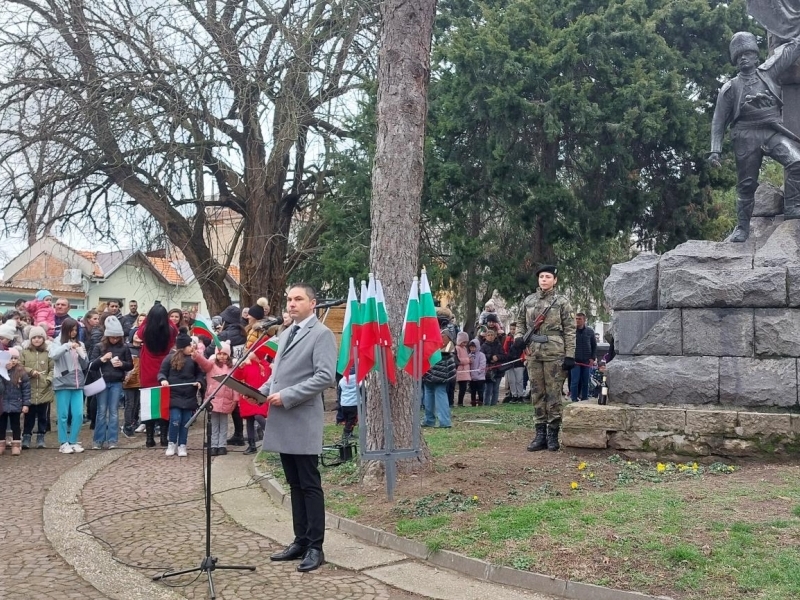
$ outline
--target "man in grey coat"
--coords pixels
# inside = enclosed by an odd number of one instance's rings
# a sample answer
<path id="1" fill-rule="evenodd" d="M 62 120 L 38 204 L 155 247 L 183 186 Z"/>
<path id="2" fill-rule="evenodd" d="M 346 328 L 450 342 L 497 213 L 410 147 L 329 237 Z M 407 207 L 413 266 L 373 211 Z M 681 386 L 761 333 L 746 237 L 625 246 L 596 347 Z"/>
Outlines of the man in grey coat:
<path id="1" fill-rule="evenodd" d="M 259 390 L 268 397 L 270 409 L 266 424 L 263 443 L 263 450 L 279 452 L 285 475 L 290 488 L 295 539 L 286 549 L 270 557 L 275 561 L 302 560 L 296 570 L 304 572 L 316 569 L 325 561 L 322 546 L 324 540 L 325 518 L 324 498 L 318 464 L 322 448 L 324 413 L 322 391 L 334 385 L 337 348 L 333 333 L 315 317 L 316 295 L 314 289 L 307 284 L 299 283 L 289 287 L 287 309 L 294 323 L 281 334 L 271 377 Z"/>

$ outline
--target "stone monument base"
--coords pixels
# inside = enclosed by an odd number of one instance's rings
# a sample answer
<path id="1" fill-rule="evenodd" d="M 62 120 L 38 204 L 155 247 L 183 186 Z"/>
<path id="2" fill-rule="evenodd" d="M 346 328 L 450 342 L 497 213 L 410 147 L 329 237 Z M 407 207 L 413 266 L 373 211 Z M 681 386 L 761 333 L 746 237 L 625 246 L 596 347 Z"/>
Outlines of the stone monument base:
<path id="1" fill-rule="evenodd" d="M 800 414 L 785 412 L 766 413 L 731 410 L 705 410 L 693 408 L 616 405 L 599 406 L 592 401 L 569 404 L 564 407 L 561 434 L 561 446 L 575 448 L 614 449 L 631 456 L 653 459 L 684 461 L 688 458 L 712 460 L 716 458 L 732 459 L 780 457 L 800 452 Z"/>

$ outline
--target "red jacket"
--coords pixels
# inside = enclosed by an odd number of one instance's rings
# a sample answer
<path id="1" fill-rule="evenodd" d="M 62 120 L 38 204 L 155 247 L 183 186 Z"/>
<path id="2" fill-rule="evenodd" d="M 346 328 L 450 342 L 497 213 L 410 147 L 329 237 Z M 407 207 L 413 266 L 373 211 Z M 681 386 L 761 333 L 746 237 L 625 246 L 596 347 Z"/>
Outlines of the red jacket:
<path id="1" fill-rule="evenodd" d="M 163 353 L 155 354 L 150 351 L 144 342 L 140 352 L 140 384 L 141 388 L 156 387 L 160 385 L 158 378 L 158 373 L 164 358 L 168 355 L 174 346 L 178 331 L 174 324 L 170 323 L 168 335 L 169 335 L 169 342 L 166 349 Z M 137 335 L 144 341 L 144 334 L 147 323 L 146 318 L 137 331 Z"/>

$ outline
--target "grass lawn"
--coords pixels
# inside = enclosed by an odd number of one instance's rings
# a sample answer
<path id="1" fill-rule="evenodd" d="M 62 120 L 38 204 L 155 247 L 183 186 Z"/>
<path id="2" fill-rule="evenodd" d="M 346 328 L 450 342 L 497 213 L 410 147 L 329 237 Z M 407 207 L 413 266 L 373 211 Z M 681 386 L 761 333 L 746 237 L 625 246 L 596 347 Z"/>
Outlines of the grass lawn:
<path id="1" fill-rule="evenodd" d="M 456 409 L 453 429 L 422 429 L 434 462 L 429 470 L 399 478 L 395 504 L 387 503 L 384 488 L 369 488 L 359 483 L 359 466 L 354 462 L 322 470 L 328 510 L 424 543 L 431 549 L 448 549 L 499 564 L 574 580 L 690 600 L 781 600 L 800 599 L 800 462 L 789 459 L 782 464 L 662 463 L 631 459 L 606 451 L 525 452 L 532 428 L 530 406 L 504 405 L 497 407 Z M 281 479 L 278 457 L 261 454 L 258 458 Z M 338 438 L 342 429 L 327 424 L 324 437 L 330 442 Z M 469 423 L 478 419 L 490 419 L 492 423 Z"/>

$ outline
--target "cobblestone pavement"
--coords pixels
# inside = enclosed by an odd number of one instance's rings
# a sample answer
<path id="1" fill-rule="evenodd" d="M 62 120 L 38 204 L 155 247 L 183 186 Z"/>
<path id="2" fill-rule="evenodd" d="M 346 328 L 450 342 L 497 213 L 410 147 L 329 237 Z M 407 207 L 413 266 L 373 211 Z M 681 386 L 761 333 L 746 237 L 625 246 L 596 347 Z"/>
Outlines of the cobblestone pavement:
<path id="1" fill-rule="evenodd" d="M 104 541 L 108 550 L 122 562 L 140 567 L 142 577 L 149 577 L 170 569 L 197 567 L 205 553 L 201 436 L 199 431 L 191 435 L 189 458 L 165 458 L 162 448 L 144 449 L 142 436 L 131 445 L 136 449 L 102 470 L 84 487 L 81 499 L 90 532 Z M 5 510 L 0 513 L 0 598 L 50 597 L 101 600 L 107 597 L 77 575 L 70 565 L 55 552 L 44 535 L 43 502 L 49 488 L 63 473 L 99 452 L 88 450 L 81 454 L 59 455 L 54 432 L 47 435 L 48 449 L 23 451 L 20 457 L 11 457 L 9 449 L 0 459 Z M 217 597 L 226 600 L 258 598 L 312 600 L 332 599 L 391 600 L 424 600 L 420 596 L 397 590 L 362 574 L 327 565 L 317 571 L 303 575 L 295 571 L 296 563 L 272 563 L 268 555 L 280 548 L 275 542 L 237 526 L 215 502 L 212 506 L 212 553 L 223 565 L 246 564 L 256 566 L 255 573 L 219 570 L 213 574 Z M 177 577 L 164 582 L 185 598 L 205 598 L 209 595 L 206 574 Z M 84 427 L 80 438 L 85 448 L 90 448 L 90 432 Z"/>

